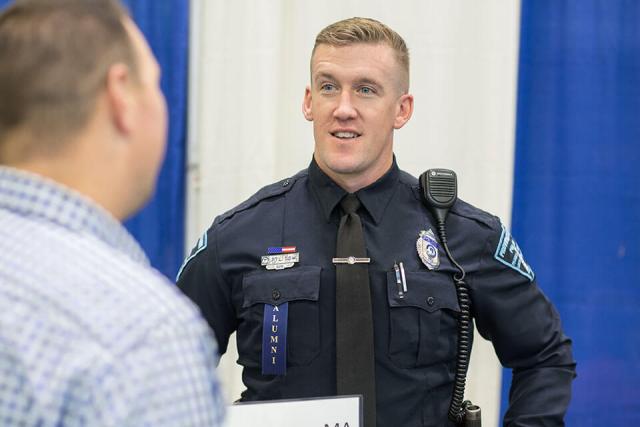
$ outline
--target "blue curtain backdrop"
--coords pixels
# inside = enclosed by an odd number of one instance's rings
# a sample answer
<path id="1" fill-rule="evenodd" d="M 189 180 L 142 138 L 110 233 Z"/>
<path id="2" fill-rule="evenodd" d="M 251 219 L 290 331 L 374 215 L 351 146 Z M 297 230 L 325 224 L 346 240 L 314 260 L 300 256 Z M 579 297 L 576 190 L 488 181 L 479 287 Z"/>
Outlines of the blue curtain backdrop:
<path id="1" fill-rule="evenodd" d="M 160 175 L 155 195 L 146 207 L 134 217 L 127 221 L 126 226 L 139 241 L 148 255 L 153 265 L 173 281 L 184 256 L 185 157 L 186 149 L 188 58 L 189 4 L 187 0 L 127 0 L 122 3 L 127 5 L 134 19 L 146 37 L 162 69 L 162 88 L 167 100 L 169 115 L 169 133 L 166 157 Z"/>
<path id="2" fill-rule="evenodd" d="M 542 287 L 559 309 L 566 331 L 573 340 L 578 376 L 574 383 L 574 396 L 567 420 L 569 426 L 623 426 L 640 425 L 640 149 L 640 2 L 630 0 L 526 1 L 522 4 L 513 218 L 513 230 Z M 510 375 L 505 371 L 503 410 L 506 405 Z"/>
<path id="3" fill-rule="evenodd" d="M 162 69 L 162 88 L 167 100 L 169 115 L 169 133 L 166 157 L 160 175 L 155 195 L 146 207 L 135 216 L 128 220 L 125 225 L 141 244 L 151 260 L 151 264 L 173 281 L 184 256 L 185 157 L 186 149 L 187 103 L 189 4 L 188 0 L 126 0 L 122 2 L 129 8 L 134 19 L 146 37 Z M 0 0 L 0 9 L 9 5 L 13 0 Z"/>

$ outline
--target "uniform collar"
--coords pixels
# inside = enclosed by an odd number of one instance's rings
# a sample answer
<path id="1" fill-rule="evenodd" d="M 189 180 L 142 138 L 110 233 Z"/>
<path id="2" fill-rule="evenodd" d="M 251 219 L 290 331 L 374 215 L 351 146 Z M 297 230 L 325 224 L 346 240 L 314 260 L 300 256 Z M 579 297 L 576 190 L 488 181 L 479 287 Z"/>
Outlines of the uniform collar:
<path id="1" fill-rule="evenodd" d="M 84 196 L 54 181 L 39 175 L 6 166 L 0 166 L 0 209 L 11 211 L 23 217 L 29 217 L 35 220 L 48 222 L 77 233 L 84 233 L 92 235 L 113 248 L 126 254 L 135 261 L 147 265 L 149 261 L 140 246 L 119 221 L 104 209 Z"/>
<path id="2" fill-rule="evenodd" d="M 376 225 L 382 220 L 385 211 L 397 186 L 399 179 L 399 169 L 394 156 L 391 168 L 380 178 L 375 182 L 355 192 L 358 197 L 362 205 L 370 215 Z M 319 167 L 313 158 L 309 167 L 309 179 L 312 189 L 320 204 L 321 208 L 326 220 L 329 222 L 334 210 L 339 210 L 338 203 L 348 193 L 328 177 Z"/>

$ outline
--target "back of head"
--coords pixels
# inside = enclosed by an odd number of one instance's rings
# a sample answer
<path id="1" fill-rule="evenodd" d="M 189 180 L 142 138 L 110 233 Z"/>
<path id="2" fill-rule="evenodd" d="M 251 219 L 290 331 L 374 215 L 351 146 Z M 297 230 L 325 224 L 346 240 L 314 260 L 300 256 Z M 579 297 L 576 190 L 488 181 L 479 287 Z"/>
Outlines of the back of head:
<path id="1" fill-rule="evenodd" d="M 115 62 L 121 62 L 136 70 L 135 54 L 123 22 L 126 12 L 115 0 L 17 0 L 0 14 L 0 119 L 0 164 L 6 163 L 7 150 L 11 150 L 11 159 L 23 160 L 34 153 L 45 154 L 56 150 L 67 140 L 86 125 L 94 109 L 97 96 L 103 87 L 108 68 Z M 6 141 L 17 134 L 24 136 L 16 146 L 6 147 Z"/>
<path id="2" fill-rule="evenodd" d="M 361 43 L 370 44 L 386 44 L 394 50 L 398 62 L 405 75 L 405 91 L 408 91 L 409 85 L 409 52 L 406 44 L 402 37 L 396 32 L 384 24 L 376 20 L 369 18 L 353 17 L 336 22 L 322 29 L 316 38 L 311 57 L 312 59 L 317 47 L 322 44 L 338 47 Z"/>

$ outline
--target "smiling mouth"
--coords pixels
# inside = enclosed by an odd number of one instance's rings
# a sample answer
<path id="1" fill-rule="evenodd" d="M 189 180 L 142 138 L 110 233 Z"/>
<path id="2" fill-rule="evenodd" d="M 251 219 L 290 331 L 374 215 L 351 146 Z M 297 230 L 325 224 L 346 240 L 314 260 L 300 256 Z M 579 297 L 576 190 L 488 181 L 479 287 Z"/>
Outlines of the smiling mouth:
<path id="1" fill-rule="evenodd" d="M 358 137 L 362 135 L 359 134 L 354 132 L 348 132 L 341 131 L 337 132 L 332 132 L 331 135 L 339 139 L 353 139 Z"/>

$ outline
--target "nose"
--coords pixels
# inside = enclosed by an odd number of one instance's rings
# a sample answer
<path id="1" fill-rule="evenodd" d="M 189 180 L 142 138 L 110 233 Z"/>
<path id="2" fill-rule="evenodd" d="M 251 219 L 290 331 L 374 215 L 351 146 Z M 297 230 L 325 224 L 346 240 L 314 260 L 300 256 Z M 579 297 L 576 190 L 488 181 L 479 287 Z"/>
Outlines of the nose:
<path id="1" fill-rule="evenodd" d="M 355 118 L 357 115 L 357 111 L 355 107 L 352 102 L 351 95 L 348 91 L 343 91 L 340 95 L 338 100 L 338 104 L 335 109 L 333 114 L 335 119 L 343 121 Z"/>

